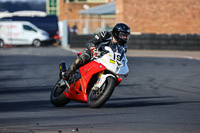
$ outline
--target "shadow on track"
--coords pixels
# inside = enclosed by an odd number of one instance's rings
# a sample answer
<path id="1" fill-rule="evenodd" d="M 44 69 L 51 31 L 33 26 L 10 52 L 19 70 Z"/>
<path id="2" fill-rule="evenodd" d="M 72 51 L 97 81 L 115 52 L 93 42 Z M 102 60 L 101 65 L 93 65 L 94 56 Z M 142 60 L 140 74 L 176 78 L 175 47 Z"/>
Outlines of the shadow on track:
<path id="1" fill-rule="evenodd" d="M 103 107 L 108 108 L 124 108 L 139 107 L 156 106 L 175 105 L 177 104 L 194 103 L 200 103 L 200 101 L 183 101 L 173 100 L 173 97 L 167 96 L 157 96 L 159 97 L 154 96 L 152 97 L 135 97 L 119 98 L 114 98 L 110 99 L 108 103 Z"/>
<path id="2" fill-rule="evenodd" d="M 18 94 L 33 93 L 37 93 L 46 92 L 50 92 L 52 87 L 53 86 L 34 86 L 30 87 L 4 87 L 4 89 L 0 89 L 0 97 L 1 95 L 12 94 Z"/>
<path id="3" fill-rule="evenodd" d="M 4 108 L 2 108 L 1 107 L 0 112 L 26 112 L 36 111 L 45 110 L 49 109 L 51 105 L 50 104 L 49 100 L 42 100 L 38 101 L 21 101 L 5 102 L 0 102 L 0 106 Z"/>
<path id="4" fill-rule="evenodd" d="M 102 108 L 102 109 L 111 108 L 132 108 L 153 106 L 162 106 L 171 105 L 193 103 L 200 103 L 200 101 L 175 101 L 165 98 L 171 98 L 167 96 L 159 96 L 157 97 L 137 97 L 119 98 L 113 98 L 108 101 Z M 51 104 L 49 100 L 41 100 L 37 101 L 22 101 L 4 102 L 0 102 L 0 106 L 4 108 L 0 108 L 0 112 L 19 112 L 23 111 L 27 112 L 32 111 L 37 111 L 53 109 L 60 109 L 85 108 L 89 108 L 86 103 L 77 103 L 72 101 L 67 105 L 64 107 L 59 108 L 52 105 Z"/>

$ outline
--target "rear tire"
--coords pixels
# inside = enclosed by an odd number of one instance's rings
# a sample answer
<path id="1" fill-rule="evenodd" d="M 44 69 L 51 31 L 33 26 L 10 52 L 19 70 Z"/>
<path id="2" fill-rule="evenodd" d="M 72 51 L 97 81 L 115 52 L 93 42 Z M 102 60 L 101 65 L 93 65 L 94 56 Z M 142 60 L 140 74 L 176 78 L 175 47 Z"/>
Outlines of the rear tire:
<path id="1" fill-rule="evenodd" d="M 69 101 L 70 103 L 70 99 L 66 98 L 66 95 L 65 97 L 64 93 L 68 88 L 65 86 L 67 85 L 61 86 L 60 85 L 62 81 L 62 79 L 59 79 L 51 92 L 50 99 L 51 103 L 55 106 L 57 107 L 61 107 L 65 106 Z"/>
<path id="2" fill-rule="evenodd" d="M 40 47 L 41 45 L 41 41 L 37 39 L 33 41 L 32 45 L 35 47 Z"/>
<path id="3" fill-rule="evenodd" d="M 0 40 L 0 47 L 1 49 L 4 45 L 4 42 L 1 38 Z"/>
<path id="4" fill-rule="evenodd" d="M 88 103 L 89 107 L 94 108 L 98 108 L 102 106 L 110 97 L 112 94 L 116 84 L 116 79 L 113 77 L 109 76 L 109 78 L 108 76 L 105 82 L 99 90 L 98 88 L 98 91 L 100 90 L 104 91 L 99 93 L 101 94 L 97 94 L 98 92 L 93 90 L 90 91 L 88 98 Z"/>

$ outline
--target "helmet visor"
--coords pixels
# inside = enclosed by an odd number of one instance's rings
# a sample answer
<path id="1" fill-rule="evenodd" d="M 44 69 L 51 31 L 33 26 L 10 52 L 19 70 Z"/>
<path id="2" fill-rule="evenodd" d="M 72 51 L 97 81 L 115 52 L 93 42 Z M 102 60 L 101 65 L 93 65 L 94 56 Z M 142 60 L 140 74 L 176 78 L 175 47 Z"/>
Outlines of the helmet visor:
<path id="1" fill-rule="evenodd" d="M 130 34 L 125 33 L 121 32 L 119 34 L 119 38 L 125 41 L 128 41 L 130 37 Z"/>

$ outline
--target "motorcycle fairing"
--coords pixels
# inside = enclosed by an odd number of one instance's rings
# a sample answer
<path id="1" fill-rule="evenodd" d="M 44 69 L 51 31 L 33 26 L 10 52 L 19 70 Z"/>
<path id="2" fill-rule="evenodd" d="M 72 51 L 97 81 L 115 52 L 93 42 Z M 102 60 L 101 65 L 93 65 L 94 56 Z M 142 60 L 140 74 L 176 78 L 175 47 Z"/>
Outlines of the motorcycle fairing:
<path id="1" fill-rule="evenodd" d="M 74 99 L 85 102 L 87 102 L 87 90 L 88 84 L 93 75 L 106 69 L 106 67 L 100 63 L 94 62 L 96 61 L 92 61 L 87 64 L 79 68 L 81 74 L 81 78 L 77 81 L 75 83 L 71 84 L 69 90 L 68 88 L 68 92 L 65 91 L 64 93 L 67 98 Z"/>
<path id="2" fill-rule="evenodd" d="M 93 75 L 106 69 L 106 67 L 100 63 L 98 63 L 94 61 L 93 61 L 89 63 L 80 68 L 80 72 L 82 77 L 81 80 L 82 88 L 85 93 L 86 93 L 86 92 L 88 85 L 88 84 L 90 80 Z"/>

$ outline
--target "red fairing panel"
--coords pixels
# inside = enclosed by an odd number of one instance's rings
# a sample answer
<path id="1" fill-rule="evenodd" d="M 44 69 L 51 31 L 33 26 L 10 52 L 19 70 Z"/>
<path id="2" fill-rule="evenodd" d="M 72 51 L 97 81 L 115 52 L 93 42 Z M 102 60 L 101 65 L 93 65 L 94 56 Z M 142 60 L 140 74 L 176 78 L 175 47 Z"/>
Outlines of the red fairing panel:
<path id="1" fill-rule="evenodd" d="M 85 92 L 86 94 L 87 86 L 90 80 L 93 75 L 106 69 L 107 68 L 103 65 L 94 61 L 91 62 L 87 64 L 82 67 L 80 67 L 80 72 L 82 77 L 81 80 L 82 88 L 83 92 Z"/>
<path id="2" fill-rule="evenodd" d="M 68 89 L 68 92 L 64 92 L 64 93 L 67 98 L 79 100 L 85 102 L 87 102 L 87 87 L 90 80 L 93 75 L 106 69 L 106 67 L 101 64 L 94 61 L 93 61 L 89 63 L 81 67 L 80 66 L 81 79 L 80 79 L 76 82 L 70 85 L 70 89 Z M 82 91 L 78 90 L 81 88 Z"/>

